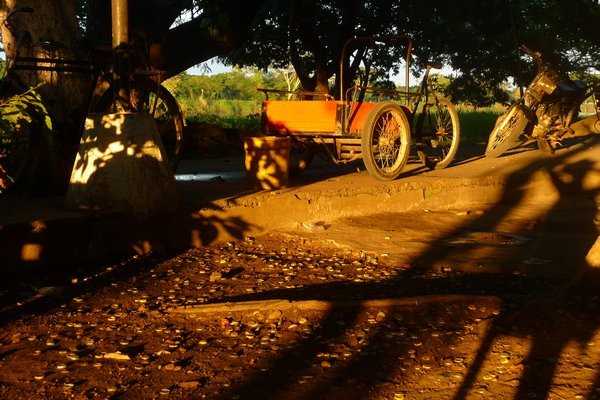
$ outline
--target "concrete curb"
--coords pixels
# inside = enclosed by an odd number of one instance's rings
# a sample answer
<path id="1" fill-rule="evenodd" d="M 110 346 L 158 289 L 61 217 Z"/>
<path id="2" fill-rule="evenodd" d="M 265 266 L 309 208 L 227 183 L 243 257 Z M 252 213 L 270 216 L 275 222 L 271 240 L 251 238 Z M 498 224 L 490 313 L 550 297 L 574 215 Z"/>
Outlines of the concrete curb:
<path id="1" fill-rule="evenodd" d="M 513 196 L 525 196 L 530 200 L 560 196 L 548 171 L 557 166 L 577 162 L 570 159 L 571 155 L 549 158 L 540 157 L 537 152 L 530 152 L 516 161 L 510 157 L 494 160 L 480 160 L 443 171 L 404 178 L 388 183 L 377 182 L 366 174 L 351 174 L 306 185 L 273 191 L 229 196 L 201 202 L 194 198 L 186 198 L 185 187 L 178 187 L 183 192 L 184 204 L 176 213 L 140 221 L 128 216 L 108 215 L 102 216 L 63 211 L 59 199 L 16 200 L 0 202 L 0 218 L 5 217 L 0 230 L 0 253 L 2 257 L 2 271 L 12 273 L 41 268 L 63 267 L 92 262 L 96 263 L 152 251 L 161 252 L 179 251 L 216 242 L 242 239 L 249 235 L 257 235 L 271 230 L 296 228 L 302 224 L 353 216 L 422 209 L 451 209 L 476 204 L 491 204 L 506 200 Z M 588 157 L 580 169 L 582 185 L 586 187 L 600 187 L 600 173 L 590 173 L 600 169 L 589 167 L 597 164 L 595 159 L 589 160 L 591 153 L 600 161 L 600 154 L 589 146 L 580 158 Z M 194 192 L 201 193 L 207 190 L 218 191 L 218 184 L 205 183 Z M 475 169 L 478 176 L 458 178 L 463 168 Z M 237 188 L 228 186 L 228 192 L 244 193 L 245 188 L 241 183 Z M 489 167 L 495 173 L 487 173 L 481 166 Z M 21 217 L 10 217 L 15 211 Z M 511 169 L 499 168 L 511 164 Z M 549 168 L 541 168 L 549 163 Z"/>

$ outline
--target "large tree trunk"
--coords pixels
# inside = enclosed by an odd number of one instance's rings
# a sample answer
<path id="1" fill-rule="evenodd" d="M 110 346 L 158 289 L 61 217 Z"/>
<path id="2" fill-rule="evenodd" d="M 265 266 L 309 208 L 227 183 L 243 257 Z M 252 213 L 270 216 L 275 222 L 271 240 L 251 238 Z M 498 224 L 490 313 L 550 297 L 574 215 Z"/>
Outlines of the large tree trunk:
<path id="1" fill-rule="evenodd" d="M 330 49 L 325 46 L 315 29 L 314 23 L 312 19 L 317 12 L 317 4 L 312 1 L 298 1 L 290 3 L 290 27 L 298 37 L 302 43 L 312 54 L 314 60 L 315 68 L 314 74 L 311 76 L 305 71 L 297 71 L 298 76 L 302 79 L 303 85 L 310 87 L 319 93 L 330 94 L 329 79 L 336 74 L 338 65 L 336 61 L 330 64 L 329 55 L 332 51 L 336 55 L 341 53 L 341 48 L 337 49 Z M 293 66 L 302 68 L 301 64 L 294 61 L 294 54 L 291 54 Z"/>
<path id="2" fill-rule="evenodd" d="M 2 17 L 4 20 L 6 12 L 18 7 L 30 7 L 34 9 L 33 14 L 17 13 L 14 18 L 13 33 L 2 25 L 2 35 L 7 57 L 12 58 L 17 50 L 20 56 L 30 56 L 43 58 L 74 59 L 82 59 L 81 32 L 77 22 L 73 0 L 0 0 Z M 87 89 L 90 85 L 91 76 L 59 72 L 29 71 L 19 71 L 18 75 L 27 85 L 34 86 L 43 82 L 44 86 L 40 90 L 52 114 L 60 121 L 65 121 L 71 118 L 79 119 L 81 108 L 87 95 Z M 64 48 L 49 52 L 42 47 L 30 47 L 44 41 L 56 42 L 62 44 Z M 22 43 L 19 49 L 15 49 L 17 37 L 21 31 L 23 35 Z"/>
<path id="3" fill-rule="evenodd" d="M 140 65 L 146 62 L 155 69 L 166 72 L 166 76 L 172 76 L 208 59 L 239 47 L 247 37 L 254 18 L 267 0 L 212 0 L 205 2 L 199 15 L 175 28 L 169 29 L 182 11 L 194 5 L 191 0 L 130 0 L 129 7 L 131 44 L 149 59 L 140 60 Z M 82 45 L 81 34 L 77 20 L 74 0 L 0 0 L 0 19 L 16 7 L 30 7 L 35 10 L 34 14 L 20 13 L 15 17 L 12 32 L 2 26 L 3 40 L 9 57 L 14 56 L 18 33 L 24 32 L 24 43 L 37 43 L 41 41 L 52 41 L 64 44 L 65 48 L 49 54 L 43 54 L 41 49 L 21 46 L 19 52 L 23 56 L 47 56 L 63 59 L 82 59 L 88 49 Z M 77 148 L 81 119 L 85 116 L 91 76 L 76 74 L 40 72 L 35 73 L 20 71 L 19 75 L 30 87 L 41 83 L 45 84 L 39 91 L 58 128 L 44 143 L 51 160 L 58 160 L 55 154 L 65 150 L 64 144 L 73 143 L 72 151 L 66 150 L 67 160 L 72 160 Z M 110 0 L 87 0 L 86 44 L 110 44 Z M 51 181 L 55 183 L 66 183 L 71 166 L 68 162 L 62 175 L 57 172 L 61 169 L 55 167 Z M 62 147 L 55 146 L 57 136 Z"/>
<path id="4" fill-rule="evenodd" d="M 45 173 L 37 177 L 45 181 L 30 183 L 35 185 L 65 188 L 78 143 L 82 116 L 85 115 L 87 97 L 91 87 L 92 78 L 91 74 L 75 74 L 62 72 L 40 71 L 13 71 L 26 86 L 34 87 L 41 85 L 38 90 L 52 119 L 54 129 L 50 132 L 44 131 L 43 137 L 36 141 L 40 147 L 35 154 L 44 154 L 34 161 L 34 166 Z M 77 22 L 73 0 L 0 0 L 0 17 L 3 21 L 9 12 L 17 7 L 30 7 L 35 11 L 31 14 L 22 12 L 15 13 L 7 25 L 2 25 L 2 37 L 7 59 L 13 59 L 16 55 L 21 56 L 62 59 L 82 59 L 81 33 Z M 36 45 L 47 41 L 59 43 L 65 47 L 51 51 Z"/>

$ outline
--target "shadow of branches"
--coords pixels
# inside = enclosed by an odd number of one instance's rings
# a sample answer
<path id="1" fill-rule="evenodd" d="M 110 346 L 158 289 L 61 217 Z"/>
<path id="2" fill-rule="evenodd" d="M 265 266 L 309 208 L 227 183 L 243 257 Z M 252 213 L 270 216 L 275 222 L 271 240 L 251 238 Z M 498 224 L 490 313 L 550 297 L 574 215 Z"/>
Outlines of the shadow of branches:
<path id="1" fill-rule="evenodd" d="M 249 377 L 249 381 L 233 389 L 232 393 L 243 393 L 245 399 L 295 399 L 332 398 L 363 399 L 373 395 L 376 386 L 385 381 L 399 388 L 411 380 L 415 372 L 402 369 L 402 361 L 407 355 L 410 341 L 400 340 L 395 334 L 407 324 L 396 321 L 393 316 L 399 313 L 409 316 L 414 332 L 426 325 L 443 331 L 474 322 L 466 319 L 449 322 L 435 313 L 452 307 L 466 311 L 468 304 L 459 302 L 449 304 L 439 303 L 437 308 L 425 305 L 409 310 L 404 307 L 391 307 L 368 333 L 368 343 L 347 362 L 335 369 L 333 376 L 299 388 L 297 383 L 317 361 L 317 354 L 327 351 L 331 343 L 348 341 L 347 334 L 364 310 L 359 302 L 370 299 L 390 297 L 433 296 L 447 294 L 499 297 L 503 305 L 498 316 L 487 316 L 486 334 L 458 387 L 442 388 L 430 387 L 424 398 L 439 390 L 437 398 L 468 398 L 472 390 L 485 391 L 492 383 L 481 379 L 481 372 L 499 338 L 508 337 L 526 340 L 531 343 L 530 352 L 519 364 L 523 369 L 521 374 L 510 383 L 514 390 L 507 395 L 516 398 L 545 398 L 549 396 L 561 354 L 567 344 L 574 341 L 582 346 L 591 339 L 600 326 L 598 315 L 598 289 L 600 285 L 600 271 L 585 260 L 598 236 L 596 224 L 598 186 L 590 183 L 598 172 L 590 161 L 584 160 L 569 164 L 569 158 L 581 152 L 580 148 L 565 152 L 550 159 L 535 161 L 510 176 L 501 200 L 479 217 L 439 238 L 411 262 L 410 267 L 389 280 L 379 283 L 357 283 L 348 281 L 339 283 L 306 286 L 301 289 L 285 289 L 221 299 L 230 302 L 261 299 L 323 300 L 357 299 L 358 306 L 327 312 L 314 332 L 291 348 L 281 351 L 268 368 Z M 540 208 L 539 224 L 529 233 L 534 239 L 525 245 L 512 247 L 490 247 L 487 259 L 500 266 L 501 273 L 466 273 L 432 278 L 427 275 L 433 262 L 450 258 L 468 258 L 473 248 L 447 246 L 448 241 L 469 231 L 497 231 L 522 204 L 534 202 L 528 195 L 534 175 L 541 172 L 548 175 L 558 196 L 549 209 Z M 421 352 L 431 358 L 432 348 L 439 348 L 451 357 L 452 351 L 446 350 L 461 341 L 459 335 L 450 335 L 443 340 L 429 339 L 429 343 L 422 343 Z M 548 269 L 531 269 L 531 273 L 524 272 L 523 265 L 514 265 L 514 257 L 552 264 Z M 588 360 L 586 365 L 591 369 L 598 360 Z M 597 387 L 600 377 L 596 376 L 592 388 Z M 485 304 L 485 297 L 474 304 Z M 563 241 L 567 232 L 570 243 Z M 557 257 L 551 261 L 542 257 Z"/>

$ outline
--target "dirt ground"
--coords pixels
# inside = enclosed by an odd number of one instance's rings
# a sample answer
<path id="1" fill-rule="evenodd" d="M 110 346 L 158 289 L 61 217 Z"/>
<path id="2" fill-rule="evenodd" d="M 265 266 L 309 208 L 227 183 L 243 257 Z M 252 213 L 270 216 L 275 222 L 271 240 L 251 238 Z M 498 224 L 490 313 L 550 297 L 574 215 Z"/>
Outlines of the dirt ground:
<path id="1" fill-rule="evenodd" d="M 422 210 L 327 221 L 230 243 L 194 249 L 171 257 L 147 257 L 65 273 L 57 272 L 5 281 L 2 299 L 0 338 L 0 398 L 133 398 L 282 399 L 600 399 L 600 274 L 593 251 L 585 258 L 597 239 L 595 193 L 581 193 L 554 201 L 508 203 L 456 210 Z"/>
<path id="2" fill-rule="evenodd" d="M 406 207 L 402 212 L 326 213 L 328 204 L 309 196 L 305 204 L 320 205 L 320 221 L 300 216 L 296 224 L 241 239 L 170 254 L 155 254 L 107 263 L 4 276 L 0 285 L 0 399 L 66 398 L 185 399 L 390 399 L 600 399 L 600 244 L 598 240 L 600 175 L 596 144 L 576 147 L 573 158 L 559 155 L 525 164 L 517 155 L 432 173 L 430 180 L 436 185 L 432 204 L 444 204 L 443 175 L 456 187 L 453 175 L 478 174 L 483 164 L 497 172 L 509 167 L 525 173 L 526 179 L 511 173 L 499 201 L 489 202 L 446 198 L 448 207 Z M 385 201 L 388 187 L 346 198 L 344 205 L 377 209 L 373 201 Z M 369 178 L 354 174 L 323 185 L 359 186 Z M 271 208 L 282 218 L 292 215 L 288 207 Z M 447 195 L 478 192 L 478 186 Z M 542 185 L 534 182 L 540 174 L 546 178 Z M 237 208 L 257 212 L 245 203 Z"/>

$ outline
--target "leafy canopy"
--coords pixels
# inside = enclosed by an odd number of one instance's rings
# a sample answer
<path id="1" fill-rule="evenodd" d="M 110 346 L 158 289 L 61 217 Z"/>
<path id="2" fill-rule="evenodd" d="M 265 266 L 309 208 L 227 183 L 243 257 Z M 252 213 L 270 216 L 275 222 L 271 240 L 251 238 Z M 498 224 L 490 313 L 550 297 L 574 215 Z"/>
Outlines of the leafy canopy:
<path id="1" fill-rule="evenodd" d="M 413 37 L 415 69 L 420 67 L 426 60 L 441 60 L 456 71 L 459 76 L 446 88 L 455 101 L 470 100 L 473 104 L 483 105 L 505 99 L 503 88 L 506 79 L 513 77 L 520 86 L 528 82 L 534 69 L 532 63 L 517 52 L 518 45 L 524 44 L 542 53 L 564 71 L 570 73 L 600 70 L 600 38 L 596 25 L 600 18 L 600 3 L 596 0 L 490 0 L 479 2 L 468 2 L 460 0 L 432 0 L 410 1 L 384 0 L 270 0 L 261 10 L 254 22 L 251 36 L 246 46 L 229 54 L 224 58 L 228 63 L 262 68 L 293 64 L 304 88 L 310 90 L 321 87 L 337 93 L 336 87 L 328 85 L 329 79 L 336 76 L 342 47 L 346 40 L 358 36 L 397 34 L 407 34 Z M 387 71 L 397 72 L 401 68 L 404 49 L 389 48 L 374 54 L 370 58 L 359 50 L 355 55 L 355 62 L 348 66 L 350 77 L 357 77 L 361 71 L 379 71 L 370 77 L 371 83 L 387 78 Z"/>

